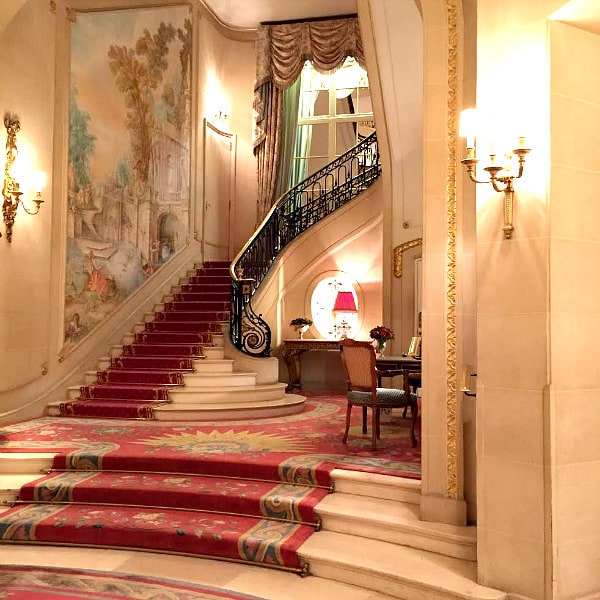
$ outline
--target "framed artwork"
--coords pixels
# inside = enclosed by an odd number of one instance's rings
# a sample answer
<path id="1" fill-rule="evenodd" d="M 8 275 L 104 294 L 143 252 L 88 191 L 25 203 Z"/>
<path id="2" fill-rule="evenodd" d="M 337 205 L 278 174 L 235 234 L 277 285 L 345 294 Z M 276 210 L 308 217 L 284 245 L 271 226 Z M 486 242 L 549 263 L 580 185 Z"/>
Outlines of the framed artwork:
<path id="1" fill-rule="evenodd" d="M 190 6 L 177 6 L 77 12 L 71 27 L 68 177 L 64 349 L 74 345 L 108 317 L 132 293 L 186 245 L 190 226 L 192 19 Z"/>
<path id="2" fill-rule="evenodd" d="M 411 340 L 407 354 L 409 356 L 421 356 L 421 337 L 417 336 L 413 336 Z"/>

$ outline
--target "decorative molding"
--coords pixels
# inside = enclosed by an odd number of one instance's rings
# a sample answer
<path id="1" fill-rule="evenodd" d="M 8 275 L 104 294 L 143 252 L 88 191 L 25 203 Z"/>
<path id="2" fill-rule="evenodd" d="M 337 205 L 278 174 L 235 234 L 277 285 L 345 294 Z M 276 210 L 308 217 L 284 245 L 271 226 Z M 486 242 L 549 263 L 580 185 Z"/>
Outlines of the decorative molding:
<path id="1" fill-rule="evenodd" d="M 458 36 L 456 0 L 446 0 L 446 6 L 448 29 L 448 66 L 447 129 L 446 133 L 447 151 L 446 200 L 446 262 L 445 295 L 446 328 L 445 337 L 446 367 L 446 444 L 447 454 L 446 481 L 448 497 L 457 499 L 459 494 L 458 485 L 458 429 L 457 425 L 456 358 L 456 258 L 457 236 L 457 149 L 458 83 L 457 65 L 458 61 Z"/>
<path id="2" fill-rule="evenodd" d="M 77 12 L 76 9 L 70 7 L 66 7 L 65 9 L 65 13 L 67 18 L 70 22 L 75 23 L 76 21 Z"/>
<path id="3" fill-rule="evenodd" d="M 419 238 L 412 240 L 395 247 L 393 251 L 394 271 L 394 276 L 398 278 L 402 277 L 403 271 L 403 254 L 408 250 L 415 247 L 422 245 L 422 238 Z"/>
<path id="4" fill-rule="evenodd" d="M 49 3 L 49 8 L 51 12 L 56 14 L 57 5 L 56 4 L 56 0 L 50 0 Z"/>

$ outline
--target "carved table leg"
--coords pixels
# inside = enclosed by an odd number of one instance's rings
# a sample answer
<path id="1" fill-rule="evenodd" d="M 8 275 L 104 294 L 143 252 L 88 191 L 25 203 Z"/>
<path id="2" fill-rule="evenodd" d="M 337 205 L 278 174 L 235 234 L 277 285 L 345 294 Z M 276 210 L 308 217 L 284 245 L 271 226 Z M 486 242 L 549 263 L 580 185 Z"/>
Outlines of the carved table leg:
<path id="1" fill-rule="evenodd" d="M 301 389 L 301 369 L 300 356 L 307 350 L 297 349 L 292 349 L 282 351 L 282 357 L 286 365 L 288 372 L 288 384 L 286 388 L 286 392 L 291 392 Z"/>

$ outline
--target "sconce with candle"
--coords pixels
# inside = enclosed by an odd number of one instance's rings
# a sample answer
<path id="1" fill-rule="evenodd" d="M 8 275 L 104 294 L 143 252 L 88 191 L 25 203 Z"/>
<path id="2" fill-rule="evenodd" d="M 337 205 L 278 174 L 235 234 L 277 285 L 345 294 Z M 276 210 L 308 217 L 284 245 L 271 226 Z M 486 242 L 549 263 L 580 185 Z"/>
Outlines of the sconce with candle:
<path id="1" fill-rule="evenodd" d="M 30 215 L 34 215 L 38 213 L 41 205 L 44 201 L 42 198 L 41 192 L 45 184 L 45 174 L 40 172 L 34 174 L 36 195 L 32 200 L 35 204 L 34 208 L 30 209 L 24 204 L 19 184 L 11 174 L 13 166 L 18 154 L 17 143 L 17 134 L 20 130 L 20 123 L 19 118 L 15 115 L 7 112 L 4 116 L 4 124 L 7 132 L 6 151 L 6 160 L 4 172 L 4 181 L 2 191 L 3 201 L 3 205 L 2 209 L 7 241 L 12 242 L 12 229 L 19 205 L 21 205 L 25 212 Z"/>
<path id="2" fill-rule="evenodd" d="M 508 164 L 500 166 L 496 164 L 496 154 L 490 153 L 490 164 L 483 168 L 491 177 L 487 180 L 477 180 L 476 168 L 479 161 L 476 155 L 476 148 L 475 144 L 477 125 L 477 119 L 475 109 L 462 110 L 459 135 L 467 138 L 466 157 L 461 161 L 465 166 L 470 179 L 476 183 L 490 183 L 495 191 L 504 193 L 504 223 L 503 230 L 505 239 L 511 239 L 514 228 L 513 220 L 514 180 L 522 177 L 525 163 L 525 157 L 532 150 L 526 147 L 524 137 L 519 137 L 518 147 L 505 156 Z M 518 171 L 516 175 L 512 173 L 511 163 L 515 155 L 518 159 Z"/>

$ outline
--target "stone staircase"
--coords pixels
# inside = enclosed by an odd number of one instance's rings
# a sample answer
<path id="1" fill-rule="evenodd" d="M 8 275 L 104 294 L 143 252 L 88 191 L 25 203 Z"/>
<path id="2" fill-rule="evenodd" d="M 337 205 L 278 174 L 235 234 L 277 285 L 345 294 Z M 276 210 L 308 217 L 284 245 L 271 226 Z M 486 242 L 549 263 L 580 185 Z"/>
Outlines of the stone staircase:
<path id="1" fill-rule="evenodd" d="M 241 353 L 228 340 L 228 323 L 215 321 L 207 324 L 208 331 L 197 334 L 198 341 L 194 342 L 200 350 L 185 356 L 166 355 L 138 356 L 127 356 L 127 349 L 153 333 L 148 334 L 148 324 L 165 322 L 162 317 L 177 300 L 178 295 L 187 294 L 201 267 L 197 267 L 188 273 L 154 309 L 123 338 L 122 343 L 111 348 L 108 355 L 101 357 L 98 361 L 98 370 L 84 373 L 82 385 L 67 387 L 65 401 L 51 401 L 46 408 L 49 416 L 64 415 L 64 405 L 87 399 L 86 389 L 105 382 L 109 369 L 117 367 L 124 373 L 122 362 L 129 364 L 141 358 L 147 366 L 149 360 L 158 363 L 167 359 L 178 364 L 168 368 L 153 367 L 144 369 L 145 377 L 150 384 L 153 373 L 159 375 L 167 369 L 172 376 L 178 376 L 172 384 L 156 384 L 167 389 L 168 400 L 152 407 L 152 417 L 157 420 L 168 421 L 204 421 L 282 416 L 302 412 L 305 400 L 303 396 L 285 393 L 286 384 L 279 382 L 279 366 L 276 358 L 253 358 Z M 136 374 L 135 366 L 124 372 Z M 163 344 L 169 353 L 173 345 Z M 193 292 L 195 296 L 202 297 L 202 292 Z M 210 295 L 210 287 L 206 287 L 206 295 Z M 121 384 L 119 389 L 126 389 L 126 384 Z M 179 335 L 190 335 L 182 331 Z"/>
<path id="2" fill-rule="evenodd" d="M 335 491 L 320 501 L 315 510 L 322 523 L 322 529 L 311 536 L 299 549 L 300 556 L 308 563 L 310 576 L 337 581 L 403 600 L 506 600 L 506 593 L 477 584 L 476 541 L 476 528 L 425 522 L 419 520 L 420 481 L 352 471 L 336 470 L 332 474 Z M 50 468 L 52 454 L 5 454 L 0 455 L 0 502 L 6 507 L 17 499 L 20 486 L 39 477 Z"/>

